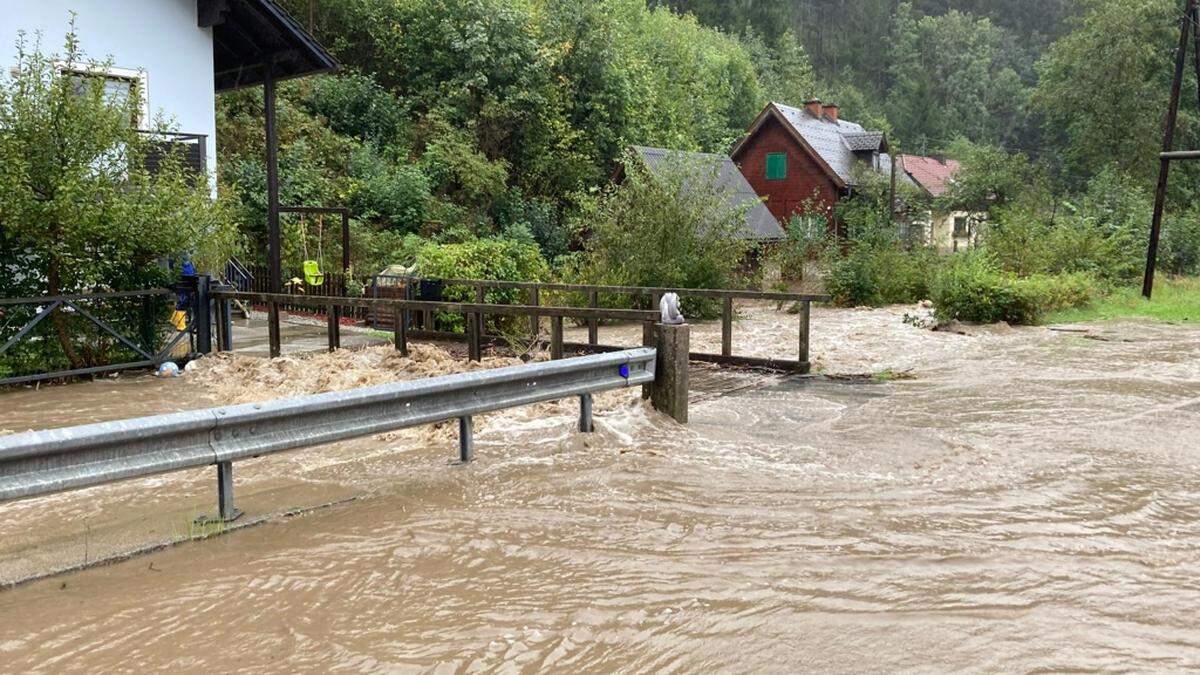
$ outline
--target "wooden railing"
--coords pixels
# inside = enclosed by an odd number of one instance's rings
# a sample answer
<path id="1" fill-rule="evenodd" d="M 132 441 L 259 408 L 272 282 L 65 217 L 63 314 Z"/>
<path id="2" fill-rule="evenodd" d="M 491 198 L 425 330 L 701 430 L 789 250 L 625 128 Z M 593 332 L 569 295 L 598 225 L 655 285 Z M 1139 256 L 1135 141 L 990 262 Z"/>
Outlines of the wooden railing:
<path id="1" fill-rule="evenodd" d="M 602 297 L 615 295 L 643 299 L 647 308 L 656 311 L 663 294 L 674 293 L 682 297 L 704 298 L 721 301 L 722 348 L 720 354 L 691 352 L 691 360 L 793 371 L 808 373 L 811 369 L 810 340 L 812 302 L 829 302 L 829 295 L 730 289 L 702 289 L 622 286 L 448 278 L 434 280 L 446 287 L 467 287 L 472 289 L 476 304 L 484 304 L 488 289 L 505 289 L 525 291 L 527 306 L 538 307 L 549 293 L 576 294 L 585 301 L 587 309 L 601 309 Z M 733 333 L 734 303 L 738 300 L 754 300 L 796 304 L 798 316 L 797 337 L 797 360 L 734 355 L 733 350 Z M 620 348 L 615 346 L 601 344 L 599 335 L 602 316 L 597 315 L 586 319 L 588 338 L 587 344 L 573 344 L 567 346 L 598 351 Z M 379 286 L 380 280 L 390 280 L 397 286 L 416 286 L 422 278 L 376 276 L 374 285 Z M 536 333 L 539 328 L 536 317 L 531 322 L 531 332 Z M 650 338 L 646 333 L 643 343 Z"/>

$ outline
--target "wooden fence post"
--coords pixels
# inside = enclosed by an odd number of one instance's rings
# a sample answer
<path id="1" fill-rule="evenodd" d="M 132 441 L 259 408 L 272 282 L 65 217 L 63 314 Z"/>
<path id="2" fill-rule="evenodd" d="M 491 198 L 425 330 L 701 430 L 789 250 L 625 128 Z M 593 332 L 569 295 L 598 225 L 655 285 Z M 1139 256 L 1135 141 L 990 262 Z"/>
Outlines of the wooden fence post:
<path id="1" fill-rule="evenodd" d="M 551 357 L 554 361 L 562 359 L 564 355 L 563 342 L 563 316 L 553 316 L 551 319 Z"/>
<path id="2" fill-rule="evenodd" d="M 588 341 L 590 346 L 594 346 L 598 345 L 598 331 L 599 321 L 595 318 L 588 319 Z M 595 289 L 588 292 L 588 307 L 594 309 L 598 308 L 598 293 Z"/>
<path id="3" fill-rule="evenodd" d="M 340 348 L 340 323 L 338 313 L 338 309 L 336 305 L 331 304 L 326 307 L 327 315 L 327 331 L 328 351 L 333 352 Z"/>
<path id="4" fill-rule="evenodd" d="M 530 317 L 530 324 L 531 336 L 533 340 L 537 341 L 540 336 L 540 316 L 535 314 Z M 540 306 L 540 294 L 538 286 L 533 286 L 529 291 L 529 302 L 530 306 L 536 307 Z"/>
<path id="5" fill-rule="evenodd" d="M 406 309 L 403 310 L 397 309 L 393 311 L 394 325 L 394 343 L 395 349 L 401 353 L 401 355 L 407 357 L 409 354 L 407 342 L 407 326 L 409 318 L 409 311 Z"/>
<path id="6" fill-rule="evenodd" d="M 728 357 L 732 355 L 732 329 L 733 307 L 733 297 L 726 297 L 723 302 L 722 317 L 722 355 Z"/>
<path id="7" fill-rule="evenodd" d="M 274 299 L 267 302 L 268 308 L 269 358 L 278 358 L 281 354 L 280 317 L 278 304 Z"/>
<path id="8" fill-rule="evenodd" d="M 801 373 L 807 374 L 811 371 L 809 342 L 810 336 L 810 324 L 811 304 L 811 300 L 802 300 L 799 323 L 799 358 Z"/>

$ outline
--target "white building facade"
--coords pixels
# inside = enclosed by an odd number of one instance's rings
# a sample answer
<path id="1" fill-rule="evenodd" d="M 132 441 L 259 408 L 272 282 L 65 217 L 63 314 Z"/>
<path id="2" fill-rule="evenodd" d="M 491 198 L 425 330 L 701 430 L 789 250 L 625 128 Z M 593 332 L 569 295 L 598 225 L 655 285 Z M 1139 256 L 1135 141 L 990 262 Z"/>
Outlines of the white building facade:
<path id="1" fill-rule="evenodd" d="M 181 132 L 190 143 L 203 142 L 204 169 L 216 171 L 216 141 L 213 28 L 200 26 L 198 0 L 6 0 L 0 15 L 0 64 L 7 70 L 17 65 L 17 41 L 23 32 L 27 51 L 37 48 L 44 54 L 62 54 L 73 14 L 80 47 L 91 64 L 89 73 L 106 77 L 106 86 L 114 92 L 131 91 L 133 82 L 144 99 L 138 127 L 149 129 L 160 116 L 173 131 Z M 109 63 L 100 73 L 100 64 Z"/>

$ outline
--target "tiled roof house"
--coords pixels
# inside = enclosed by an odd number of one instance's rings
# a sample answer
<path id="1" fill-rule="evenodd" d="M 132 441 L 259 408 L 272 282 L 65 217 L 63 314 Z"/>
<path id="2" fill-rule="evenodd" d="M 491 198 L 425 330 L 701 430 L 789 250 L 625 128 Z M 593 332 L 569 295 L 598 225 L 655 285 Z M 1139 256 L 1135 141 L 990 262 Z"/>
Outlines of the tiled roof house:
<path id="1" fill-rule="evenodd" d="M 802 212 L 811 201 L 829 217 L 832 226 L 832 207 L 853 192 L 862 167 L 890 174 L 891 164 L 886 135 L 882 132 L 870 131 L 856 123 L 840 119 L 838 105 L 824 105 L 818 100 L 811 100 L 801 109 L 773 102 L 767 105 L 750 127 L 746 136 L 734 148 L 731 155 L 757 194 L 766 200 L 767 209 L 781 222 L 786 222 L 793 214 Z"/>

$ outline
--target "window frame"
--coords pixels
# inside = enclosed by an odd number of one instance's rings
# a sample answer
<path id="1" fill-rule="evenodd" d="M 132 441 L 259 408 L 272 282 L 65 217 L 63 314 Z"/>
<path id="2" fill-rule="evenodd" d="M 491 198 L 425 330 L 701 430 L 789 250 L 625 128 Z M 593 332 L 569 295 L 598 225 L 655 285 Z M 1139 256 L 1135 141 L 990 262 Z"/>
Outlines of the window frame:
<path id="1" fill-rule="evenodd" d="M 137 119 L 131 120 L 134 129 L 144 130 L 150 119 L 148 79 L 147 72 L 143 69 L 135 69 L 107 66 L 101 64 L 58 61 L 54 64 L 60 76 L 68 76 L 75 75 L 87 77 L 101 77 L 107 80 L 117 80 L 131 83 L 139 99 L 137 109 Z"/>
<path id="2" fill-rule="evenodd" d="M 764 170 L 765 170 L 765 179 L 769 181 L 779 181 L 786 180 L 788 176 L 788 154 L 785 152 L 771 152 L 766 154 Z M 772 159 L 782 160 L 782 174 L 772 174 Z"/>

